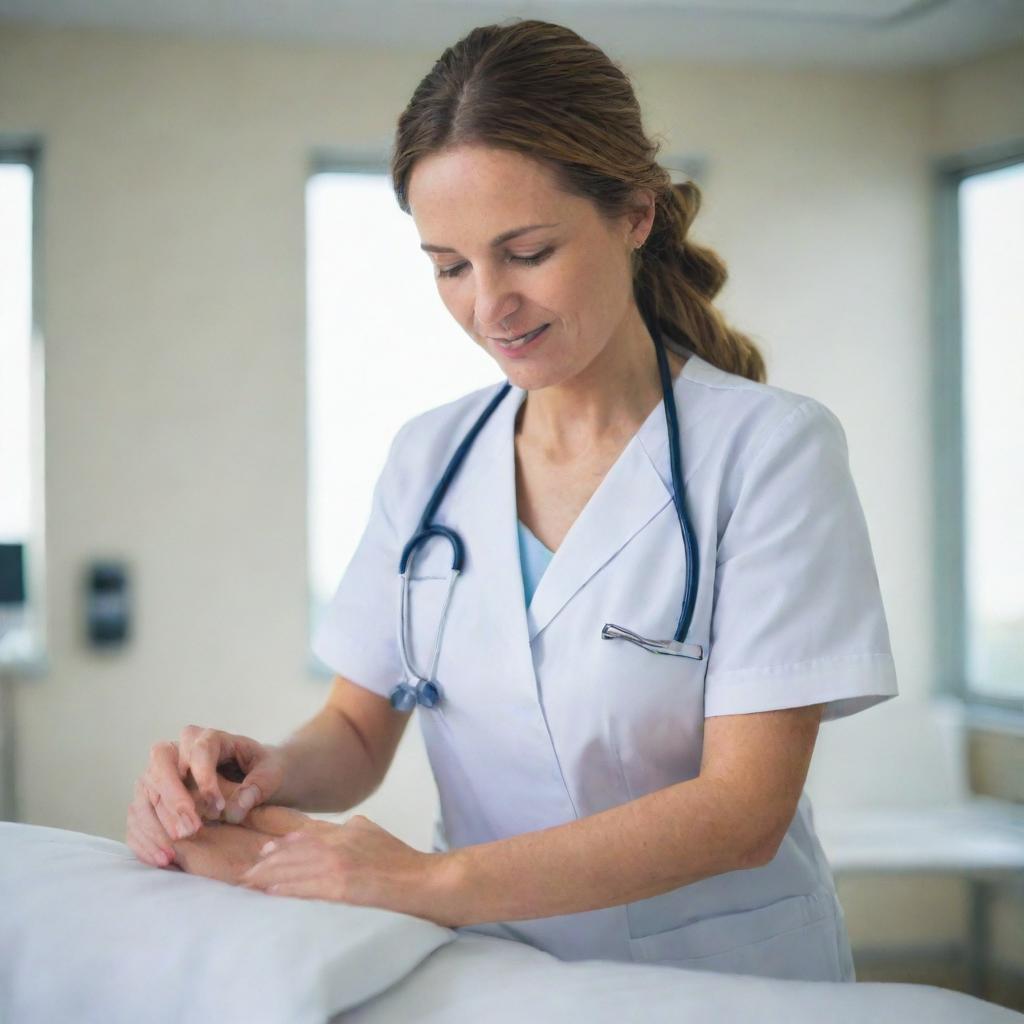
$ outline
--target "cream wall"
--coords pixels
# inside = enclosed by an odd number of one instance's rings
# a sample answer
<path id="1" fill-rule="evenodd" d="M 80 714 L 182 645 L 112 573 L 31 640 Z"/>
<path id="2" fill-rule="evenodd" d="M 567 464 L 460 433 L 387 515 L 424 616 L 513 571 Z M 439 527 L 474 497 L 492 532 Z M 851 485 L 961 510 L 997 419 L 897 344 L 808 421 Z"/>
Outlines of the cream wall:
<path id="1" fill-rule="evenodd" d="M 396 117 L 435 54 L 347 53 L 334 48 L 182 39 L 93 30 L 39 29 L 0 25 L 0 136 L 32 132 L 44 140 L 41 241 L 46 370 L 47 517 L 50 671 L 16 687 L 20 808 L 26 821 L 121 837 L 129 793 L 151 743 L 194 721 L 277 741 L 316 710 L 327 687 L 307 670 L 305 553 L 303 187 L 314 146 L 386 154 Z M 847 432 L 853 469 L 869 525 L 900 679 L 900 699 L 823 729 L 808 785 L 817 806 L 943 799 L 957 787 L 927 705 L 933 681 L 929 388 L 930 157 L 960 147 L 1024 136 L 1024 48 L 945 73 L 888 75 L 655 64 L 633 67 L 649 130 L 667 138 L 662 154 L 696 154 L 708 159 L 705 202 L 693 235 L 724 255 L 732 274 L 720 305 L 764 347 L 772 383 L 820 398 L 838 414 Z M 127 559 L 135 572 L 137 639 L 124 653 L 99 657 L 80 642 L 79 574 L 86 560 L 106 553 Z M 415 724 L 387 782 L 362 810 L 410 842 L 427 848 L 435 797 Z"/>

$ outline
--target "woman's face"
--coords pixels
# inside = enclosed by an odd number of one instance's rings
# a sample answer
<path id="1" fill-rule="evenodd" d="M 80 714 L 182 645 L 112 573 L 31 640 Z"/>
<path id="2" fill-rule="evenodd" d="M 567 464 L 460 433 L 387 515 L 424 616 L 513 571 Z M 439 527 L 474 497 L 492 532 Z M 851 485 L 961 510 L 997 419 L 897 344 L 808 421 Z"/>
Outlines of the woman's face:
<path id="1" fill-rule="evenodd" d="M 563 383 L 578 374 L 609 346 L 615 344 L 636 310 L 631 281 L 630 252 L 649 232 L 650 218 L 637 213 L 609 224 L 590 201 L 558 191 L 548 167 L 519 153 L 477 146 L 462 146 L 419 159 L 410 177 L 408 195 L 411 214 L 432 265 L 442 302 L 470 337 L 493 357 L 511 383 L 528 390 Z M 516 338 L 547 324 L 537 340 L 517 350 L 504 347 L 500 340 Z M 506 238 L 507 233 L 532 225 L 542 225 Z"/>

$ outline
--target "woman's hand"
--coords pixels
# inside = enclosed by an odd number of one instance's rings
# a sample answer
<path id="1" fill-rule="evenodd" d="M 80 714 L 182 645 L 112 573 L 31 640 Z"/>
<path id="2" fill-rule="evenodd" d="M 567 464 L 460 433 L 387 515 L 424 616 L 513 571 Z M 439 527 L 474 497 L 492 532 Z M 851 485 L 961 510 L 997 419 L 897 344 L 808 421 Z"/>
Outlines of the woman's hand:
<path id="1" fill-rule="evenodd" d="M 242 875 L 242 884 L 275 895 L 338 901 L 355 905 L 370 906 L 406 913 L 443 923 L 443 908 L 436 906 L 433 884 L 441 855 L 427 854 L 414 849 L 362 815 L 355 815 L 341 825 L 318 821 L 314 827 L 291 831 L 266 843 L 256 864 Z"/>
<path id="2" fill-rule="evenodd" d="M 247 737 L 189 725 L 182 732 L 179 742 L 159 742 L 152 747 L 146 771 L 135 784 L 134 795 L 127 814 L 126 842 L 141 860 L 154 866 L 167 867 L 174 858 L 173 842 L 195 834 L 205 819 L 219 819 L 222 814 L 229 823 L 241 822 L 254 806 L 268 800 L 280 787 L 284 773 L 284 758 L 279 748 L 264 745 Z M 228 796 L 223 791 L 223 777 L 219 783 L 218 768 L 222 765 L 227 775 L 241 782 Z M 187 782 L 190 775 L 195 785 L 190 793 Z"/>

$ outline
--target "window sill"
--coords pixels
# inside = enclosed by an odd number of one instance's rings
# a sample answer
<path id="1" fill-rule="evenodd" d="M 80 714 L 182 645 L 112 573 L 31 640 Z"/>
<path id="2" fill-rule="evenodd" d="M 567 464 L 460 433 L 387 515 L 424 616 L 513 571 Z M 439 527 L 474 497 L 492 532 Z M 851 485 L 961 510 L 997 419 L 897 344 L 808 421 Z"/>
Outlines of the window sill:
<path id="1" fill-rule="evenodd" d="M 1014 736 L 1024 736 L 1024 709 L 1001 706 L 965 697 L 963 704 L 964 712 L 964 724 L 969 729 Z"/>

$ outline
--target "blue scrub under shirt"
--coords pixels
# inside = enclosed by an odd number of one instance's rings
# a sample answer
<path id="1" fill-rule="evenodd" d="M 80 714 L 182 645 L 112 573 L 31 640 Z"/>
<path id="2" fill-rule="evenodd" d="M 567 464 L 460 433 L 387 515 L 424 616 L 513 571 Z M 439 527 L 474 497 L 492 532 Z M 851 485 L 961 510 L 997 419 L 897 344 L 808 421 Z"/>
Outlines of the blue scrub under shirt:
<path id="1" fill-rule="evenodd" d="M 540 579 L 554 554 L 518 519 L 519 553 L 526 605 L 529 606 Z"/>

